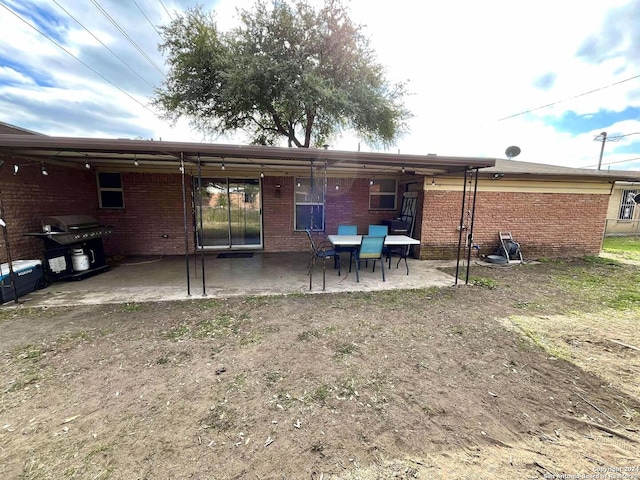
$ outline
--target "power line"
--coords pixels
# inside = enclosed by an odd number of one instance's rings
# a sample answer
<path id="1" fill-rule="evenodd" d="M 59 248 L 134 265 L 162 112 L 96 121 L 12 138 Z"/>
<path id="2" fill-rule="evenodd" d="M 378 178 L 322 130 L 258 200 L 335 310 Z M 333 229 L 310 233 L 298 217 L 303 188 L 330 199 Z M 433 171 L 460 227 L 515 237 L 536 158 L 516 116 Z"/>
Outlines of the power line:
<path id="1" fill-rule="evenodd" d="M 70 13 L 55 0 L 52 1 L 86 31 L 105 48 L 116 58 L 151 88 L 155 87 L 145 79 L 134 69 L 130 66 L 97 37 Z"/>
<path id="2" fill-rule="evenodd" d="M 623 138 L 628 136 L 640 134 L 640 132 L 634 132 L 632 133 L 620 135 L 612 136 L 607 137 L 606 141 L 611 141 L 616 142 Z"/>
<path id="3" fill-rule="evenodd" d="M 171 20 L 173 21 L 173 18 L 171 14 L 167 8 L 166 7 L 162 0 L 159 0 L 160 3 Z"/>
<path id="4" fill-rule="evenodd" d="M 8 11 L 31 28 L 49 40 L 59 48 L 82 64 L 104 80 L 113 86 L 140 105 L 155 115 L 156 113 L 146 105 L 145 105 L 130 94 L 83 61 L 36 27 L 32 25 L 18 14 L 12 10 L 6 5 L 0 2 L 0 6 L 4 7 Z"/>
<path id="5" fill-rule="evenodd" d="M 607 162 L 602 164 L 603 165 L 611 165 L 616 164 L 625 163 L 633 161 L 640 160 L 640 157 L 635 157 L 629 159 L 611 162 Z M 584 167 L 585 168 L 594 168 L 598 166 L 596 165 L 590 165 L 592 166 Z"/>
<path id="6" fill-rule="evenodd" d="M 114 26 L 139 52 L 160 74 L 164 76 L 164 72 L 162 70 L 141 48 L 108 13 L 104 9 L 96 0 L 91 0 L 96 7 Z"/>
<path id="7" fill-rule="evenodd" d="M 553 106 L 561 103 L 567 101 L 582 97 L 623 83 L 640 78 L 640 74 L 635 76 L 607 85 L 582 93 L 568 98 L 544 105 L 524 111 L 504 117 L 497 119 L 498 122 L 513 118 L 519 116 L 539 110 Z"/>
<path id="8" fill-rule="evenodd" d="M 162 39 L 162 37 L 160 33 L 155 26 L 148 17 L 136 1 L 137 0 L 133 0 L 133 2 L 140 11 L 145 18 L 161 39 Z"/>

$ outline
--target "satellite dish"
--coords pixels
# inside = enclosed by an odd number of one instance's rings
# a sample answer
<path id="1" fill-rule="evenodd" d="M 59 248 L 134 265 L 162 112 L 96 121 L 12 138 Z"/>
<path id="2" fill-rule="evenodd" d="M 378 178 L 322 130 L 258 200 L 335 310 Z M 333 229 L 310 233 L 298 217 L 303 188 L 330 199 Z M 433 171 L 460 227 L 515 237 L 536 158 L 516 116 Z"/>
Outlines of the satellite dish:
<path id="1" fill-rule="evenodd" d="M 521 149 L 517 146 L 510 146 L 506 149 L 505 153 L 509 160 L 514 157 L 518 156 L 521 152 Z"/>

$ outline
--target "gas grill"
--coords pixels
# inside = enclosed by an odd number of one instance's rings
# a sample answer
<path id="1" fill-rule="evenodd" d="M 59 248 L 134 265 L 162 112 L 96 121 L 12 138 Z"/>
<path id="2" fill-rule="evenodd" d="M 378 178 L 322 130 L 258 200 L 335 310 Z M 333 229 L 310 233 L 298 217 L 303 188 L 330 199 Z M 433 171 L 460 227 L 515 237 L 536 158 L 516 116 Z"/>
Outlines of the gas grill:
<path id="1" fill-rule="evenodd" d="M 40 236 L 60 245 L 67 245 L 84 241 L 91 239 L 102 238 L 112 233 L 111 229 L 102 225 L 92 217 L 87 215 L 67 215 L 63 216 L 57 216 L 47 217 L 42 220 L 43 232 Z"/>
<path id="2" fill-rule="evenodd" d="M 94 218 L 88 215 L 64 215 L 46 217 L 42 219 L 42 232 L 24 234 L 39 238 L 44 241 L 45 247 L 44 255 L 46 260 L 45 264 L 48 280 L 71 279 L 80 280 L 88 276 L 108 270 L 104 253 L 103 238 L 107 237 L 113 232 L 112 228 L 101 224 Z"/>

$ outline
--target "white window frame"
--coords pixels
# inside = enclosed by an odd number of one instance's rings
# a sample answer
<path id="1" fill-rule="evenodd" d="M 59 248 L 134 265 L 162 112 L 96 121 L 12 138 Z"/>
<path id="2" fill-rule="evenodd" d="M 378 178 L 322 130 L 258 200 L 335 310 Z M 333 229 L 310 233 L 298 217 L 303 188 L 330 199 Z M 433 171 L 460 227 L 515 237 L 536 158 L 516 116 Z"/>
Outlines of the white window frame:
<path id="1" fill-rule="evenodd" d="M 125 208 L 124 200 L 124 196 L 122 180 L 122 174 L 118 172 L 96 172 L 96 178 L 98 194 L 99 208 L 104 209 L 108 209 L 121 210 Z M 103 192 L 119 192 L 121 197 L 121 206 L 103 206 L 103 202 L 102 195 Z M 120 179 L 120 188 L 112 187 L 102 187 L 100 180 L 100 175 L 103 174 L 118 175 Z"/>
<path id="2" fill-rule="evenodd" d="M 392 211 L 397 209 L 397 201 L 398 183 L 397 179 L 389 178 L 383 178 L 379 179 L 374 179 L 370 180 L 369 195 L 369 210 L 381 210 Z M 384 208 L 382 207 L 372 207 L 372 198 L 377 196 L 393 196 L 393 207 Z M 389 191 L 381 192 L 374 191 L 375 183 L 381 181 L 390 181 L 394 182 L 394 189 L 393 193 Z"/>
<path id="3" fill-rule="evenodd" d="M 325 214 L 326 210 L 325 206 L 326 190 L 324 179 L 315 177 L 313 179 L 317 188 L 314 188 L 313 195 L 314 198 L 310 198 L 311 194 L 310 189 L 308 194 L 305 194 L 305 200 L 299 201 L 298 197 L 300 193 L 299 189 L 306 186 L 311 187 L 311 177 L 295 177 L 294 182 L 294 231 L 304 231 L 310 226 L 304 226 L 298 229 L 298 219 L 297 217 L 298 207 L 307 207 L 311 210 L 317 207 L 322 209 L 321 216 L 321 225 L 313 225 L 313 231 L 324 231 L 325 227 Z"/>

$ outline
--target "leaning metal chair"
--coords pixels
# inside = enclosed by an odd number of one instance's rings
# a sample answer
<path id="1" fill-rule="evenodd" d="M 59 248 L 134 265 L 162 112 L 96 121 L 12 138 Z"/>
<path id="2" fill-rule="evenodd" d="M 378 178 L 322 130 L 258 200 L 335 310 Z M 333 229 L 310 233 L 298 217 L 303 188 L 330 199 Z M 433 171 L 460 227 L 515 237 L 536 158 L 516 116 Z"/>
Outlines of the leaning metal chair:
<path id="1" fill-rule="evenodd" d="M 362 237 L 362 241 L 359 249 L 356 255 L 356 270 L 357 282 L 359 282 L 359 265 L 360 261 L 364 261 L 373 260 L 373 267 L 372 271 L 375 272 L 375 264 L 376 260 L 380 260 L 383 283 L 385 279 L 383 251 L 385 236 L 371 236 L 367 235 Z"/>
<path id="2" fill-rule="evenodd" d="M 338 225 L 338 235 L 357 235 L 357 225 Z M 336 250 L 338 253 L 347 252 L 350 254 L 349 259 L 349 273 L 352 269 L 352 261 L 354 253 L 356 253 L 358 248 L 356 245 L 355 247 L 349 246 L 343 246 L 341 247 L 337 247 Z"/>
<path id="3" fill-rule="evenodd" d="M 320 257 L 323 261 L 323 290 L 325 290 L 326 280 L 326 259 L 332 257 L 334 261 L 334 268 L 338 268 L 338 275 L 341 275 L 340 266 L 339 253 L 334 249 L 330 243 L 326 241 L 316 244 L 309 229 L 305 229 L 310 241 L 312 252 L 312 257 L 309 264 L 310 290 L 312 289 L 312 276 L 316 261 Z"/>

